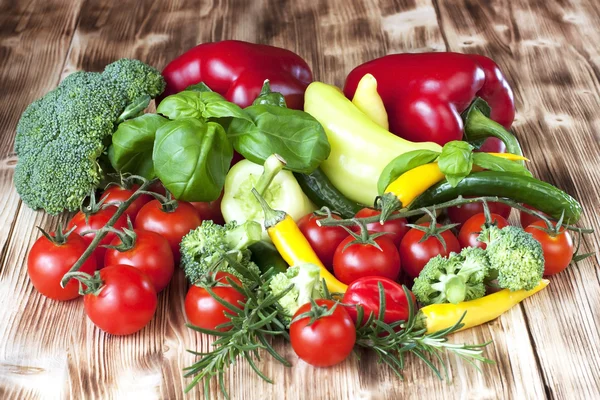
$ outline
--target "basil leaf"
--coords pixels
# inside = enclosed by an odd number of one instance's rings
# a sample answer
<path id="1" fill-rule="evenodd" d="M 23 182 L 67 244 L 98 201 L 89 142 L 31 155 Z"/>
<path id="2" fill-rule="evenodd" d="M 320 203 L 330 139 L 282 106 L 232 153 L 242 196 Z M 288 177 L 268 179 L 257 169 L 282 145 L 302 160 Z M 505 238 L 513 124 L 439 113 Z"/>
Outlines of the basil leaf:
<path id="1" fill-rule="evenodd" d="M 522 165 L 520 161 L 514 161 L 481 152 L 473 153 L 473 164 L 474 164 L 486 170 L 502 172 L 509 172 L 527 176 L 532 176 L 531 172 Z"/>
<path id="2" fill-rule="evenodd" d="M 471 172 L 473 163 L 473 146 L 466 142 L 462 141 L 451 141 L 444 145 L 438 160 L 438 166 L 452 187 L 456 187 L 459 182 Z"/>
<path id="3" fill-rule="evenodd" d="M 296 172 L 310 173 L 318 167 L 320 163 L 328 157 L 331 149 L 323 128 L 319 122 L 306 112 L 269 105 L 254 105 L 243 109 L 251 119 L 253 123 L 240 119 L 233 119 L 228 128 L 228 134 L 236 151 L 250 161 L 261 164 L 272 154 L 278 154 L 287 162 L 286 169 Z"/>
<path id="4" fill-rule="evenodd" d="M 161 116 L 154 114 L 144 114 L 143 116 L 128 120 L 120 124 L 112 136 L 112 144 L 108 150 L 108 156 L 111 164 L 116 171 L 124 173 L 129 173 L 142 176 L 147 179 L 151 179 L 155 177 L 154 167 L 152 155 L 156 131 L 169 121 Z"/>
<path id="5" fill-rule="evenodd" d="M 156 138 L 153 151 L 153 158 L 156 174 L 163 184 L 177 199 L 187 201 L 207 202 L 215 200 L 220 196 L 233 155 L 233 150 L 224 130 L 219 124 L 212 122 L 206 123 L 193 118 L 168 122 L 156 132 Z"/>
<path id="6" fill-rule="evenodd" d="M 250 122 L 252 121 L 240 107 L 233 103 L 227 101 L 219 94 L 215 92 L 199 91 L 183 91 L 165 98 L 159 105 L 157 109 L 157 113 L 161 114 L 172 120 L 191 118 L 195 118 L 207 121 L 211 119 L 228 118 L 238 118 L 246 120 Z"/>
<path id="7" fill-rule="evenodd" d="M 230 118 L 237 118 L 252 122 L 252 120 L 244 111 L 244 110 L 237 105 L 231 102 L 223 101 L 218 101 L 214 102 L 208 103 L 207 102 L 203 115 L 205 119 L 232 117 Z"/>
<path id="8" fill-rule="evenodd" d="M 203 82 L 200 82 L 200 83 L 188 86 L 185 90 L 188 91 L 207 92 L 213 92 L 213 90 Z"/>
<path id="9" fill-rule="evenodd" d="M 402 174 L 414 168 L 434 161 L 441 153 L 429 150 L 414 150 L 402 154 L 394 159 L 385 167 L 380 176 L 377 185 L 379 194 L 382 195 L 387 187 Z"/>

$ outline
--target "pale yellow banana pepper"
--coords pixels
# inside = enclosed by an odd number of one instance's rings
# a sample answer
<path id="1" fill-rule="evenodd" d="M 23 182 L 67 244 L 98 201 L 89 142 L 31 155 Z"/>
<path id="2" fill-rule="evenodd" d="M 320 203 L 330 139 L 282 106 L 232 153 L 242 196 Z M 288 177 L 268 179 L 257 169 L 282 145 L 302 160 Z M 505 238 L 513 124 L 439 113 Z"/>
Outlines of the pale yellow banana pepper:
<path id="1" fill-rule="evenodd" d="M 377 90 L 377 79 L 371 74 L 365 74 L 359 82 L 353 98 L 352 103 L 372 120 L 384 129 L 389 130 L 388 116 L 383 102 Z"/>
<path id="2" fill-rule="evenodd" d="M 462 322 L 464 325 L 460 330 L 467 329 L 494 320 L 514 306 L 525 299 L 542 290 L 549 284 L 548 280 L 542 279 L 538 285 L 531 290 L 524 290 L 512 291 L 505 289 L 478 299 L 454 304 L 434 304 L 421 308 L 419 312 L 424 316 L 424 323 L 428 333 L 431 333 L 446 329 L 456 324 L 464 314 Z"/>

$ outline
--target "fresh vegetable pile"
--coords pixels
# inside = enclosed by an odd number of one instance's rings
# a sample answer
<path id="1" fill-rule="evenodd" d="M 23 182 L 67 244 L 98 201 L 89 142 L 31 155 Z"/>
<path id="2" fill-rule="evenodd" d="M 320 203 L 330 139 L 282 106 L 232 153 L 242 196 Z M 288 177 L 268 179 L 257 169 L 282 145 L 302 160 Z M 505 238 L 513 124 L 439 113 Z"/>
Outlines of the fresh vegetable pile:
<path id="1" fill-rule="evenodd" d="M 127 335 L 143 329 L 155 315 L 159 293 L 168 287 L 176 267 L 182 268 L 191 285 L 184 301 L 189 328 L 217 337 L 209 353 L 197 353 L 198 361 L 184 371 L 191 379 L 186 391 L 203 381 L 206 398 L 210 398 L 209 381 L 216 377 L 225 396 L 224 372 L 238 359 L 244 359 L 263 379 L 270 381 L 254 363 L 265 352 L 285 366 L 291 365 L 271 344 L 274 336 L 289 341 L 298 357 L 314 367 L 328 367 L 342 362 L 354 351 L 372 351 L 401 378 L 405 363 L 422 359 L 440 379 L 441 354 L 447 351 L 470 362 L 491 363 L 483 354 L 486 344 L 456 344 L 448 341 L 451 333 L 490 321 L 550 284 L 546 278 L 591 254 L 578 254 L 582 235 L 593 231 L 576 226 L 583 212 L 578 202 L 562 190 L 531 176 L 519 142 L 509 129 L 514 117 L 513 93 L 496 63 L 483 56 L 452 53 L 390 55 L 358 66 L 349 74 L 343 91 L 325 83 L 313 82 L 309 66 L 297 55 L 285 49 L 236 41 L 201 44 L 168 64 L 162 73 L 139 61 L 123 59 L 108 65 L 103 72 L 76 72 L 25 110 L 17 128 L 15 186 L 25 204 L 52 214 L 80 209 L 62 229 L 42 235 L 31 248 L 26 265 L 32 285 L 45 296 L 62 302 L 82 296 L 87 317 L 108 334 Z M 512 209 L 519 211 L 521 227 L 508 224 Z M 152 98 L 157 98 L 156 113 L 144 113 Z"/>

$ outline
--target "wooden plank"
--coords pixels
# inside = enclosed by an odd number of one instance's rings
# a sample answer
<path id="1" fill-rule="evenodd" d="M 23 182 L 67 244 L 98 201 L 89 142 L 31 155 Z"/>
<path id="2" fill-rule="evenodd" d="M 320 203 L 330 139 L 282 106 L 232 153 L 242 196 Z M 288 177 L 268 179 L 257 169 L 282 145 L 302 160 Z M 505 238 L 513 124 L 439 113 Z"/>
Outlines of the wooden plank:
<path id="1" fill-rule="evenodd" d="M 451 6 L 440 2 L 442 25 L 453 50 L 469 52 L 487 52 L 503 66 L 508 75 L 516 94 L 518 114 L 514 130 L 524 145 L 526 154 L 533 159 L 532 169 L 537 176 L 564 189 L 582 202 L 585 212 L 581 225 L 598 226 L 598 213 L 600 172 L 597 167 L 597 156 L 600 150 L 599 135 L 600 120 L 596 114 L 600 104 L 600 55 L 597 45 L 600 36 L 592 23 L 600 18 L 597 2 L 584 0 L 555 2 L 495 1 L 486 5 L 473 1 L 465 1 Z M 597 270 L 598 260 L 596 256 L 572 266 L 565 272 L 553 278 L 550 288 L 525 302 L 523 308 L 543 373 L 547 394 L 553 398 L 563 398 L 576 393 L 579 398 L 600 398 L 599 330 L 600 287 Z M 599 236 L 595 234 L 585 240 L 584 251 L 598 250 Z M 521 360 L 523 355 L 513 355 Z"/>

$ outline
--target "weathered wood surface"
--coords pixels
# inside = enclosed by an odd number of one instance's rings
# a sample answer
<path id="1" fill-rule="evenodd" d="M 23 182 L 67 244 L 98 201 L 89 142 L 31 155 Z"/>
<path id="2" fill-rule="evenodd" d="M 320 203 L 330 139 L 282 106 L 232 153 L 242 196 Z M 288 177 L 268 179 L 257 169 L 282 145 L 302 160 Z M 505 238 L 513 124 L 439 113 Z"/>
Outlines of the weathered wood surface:
<path id="1" fill-rule="evenodd" d="M 85 318 L 81 302 L 58 303 L 47 300 L 34 291 L 26 276 L 25 257 L 38 233 L 35 226 L 53 229 L 61 218 L 48 217 L 21 204 L 12 184 L 14 163 L 13 140 L 16 123 L 25 106 L 55 86 L 67 74 L 77 69 L 98 70 L 118 57 L 137 57 L 161 69 L 169 60 L 197 43 L 232 38 L 278 45 L 298 52 L 312 65 L 316 79 L 340 85 L 353 66 L 386 53 L 451 50 L 486 54 L 498 61 L 515 89 L 518 111 L 515 128 L 536 175 L 564 189 L 581 201 L 586 211 L 582 224 L 598 227 L 599 204 L 600 102 L 600 4 L 595 0 L 526 1 L 425 0 L 379 1 L 228 1 L 176 0 L 170 1 L 0 0 L 0 265 L 0 399 L 184 398 L 181 368 L 194 361 L 185 348 L 208 350 L 210 339 L 184 328 L 183 299 L 187 284 L 179 274 L 161 296 L 158 312 L 151 324 L 140 333 L 124 338 L 104 335 Z M 367 354 L 360 361 L 355 357 L 331 369 L 315 369 L 297 360 L 290 347 L 278 342 L 277 346 L 294 366 L 287 369 L 266 359 L 259 365 L 276 384 L 263 383 L 243 362 L 231 369 L 226 380 L 233 399 L 242 399 L 383 399 L 416 398 L 481 399 L 600 398 L 600 280 L 597 257 L 592 257 L 553 279 L 550 287 L 490 324 L 454 335 L 452 341 L 493 341 L 486 354 L 498 364 L 484 367 L 482 375 L 454 358 L 447 359 L 453 382 L 441 382 L 416 360 L 406 369 L 406 381 L 399 380 Z M 588 236 L 584 250 L 597 251 L 599 235 Z M 202 391 L 196 388 L 187 398 L 202 397 Z M 219 398 L 217 386 L 212 384 L 213 398 Z"/>

